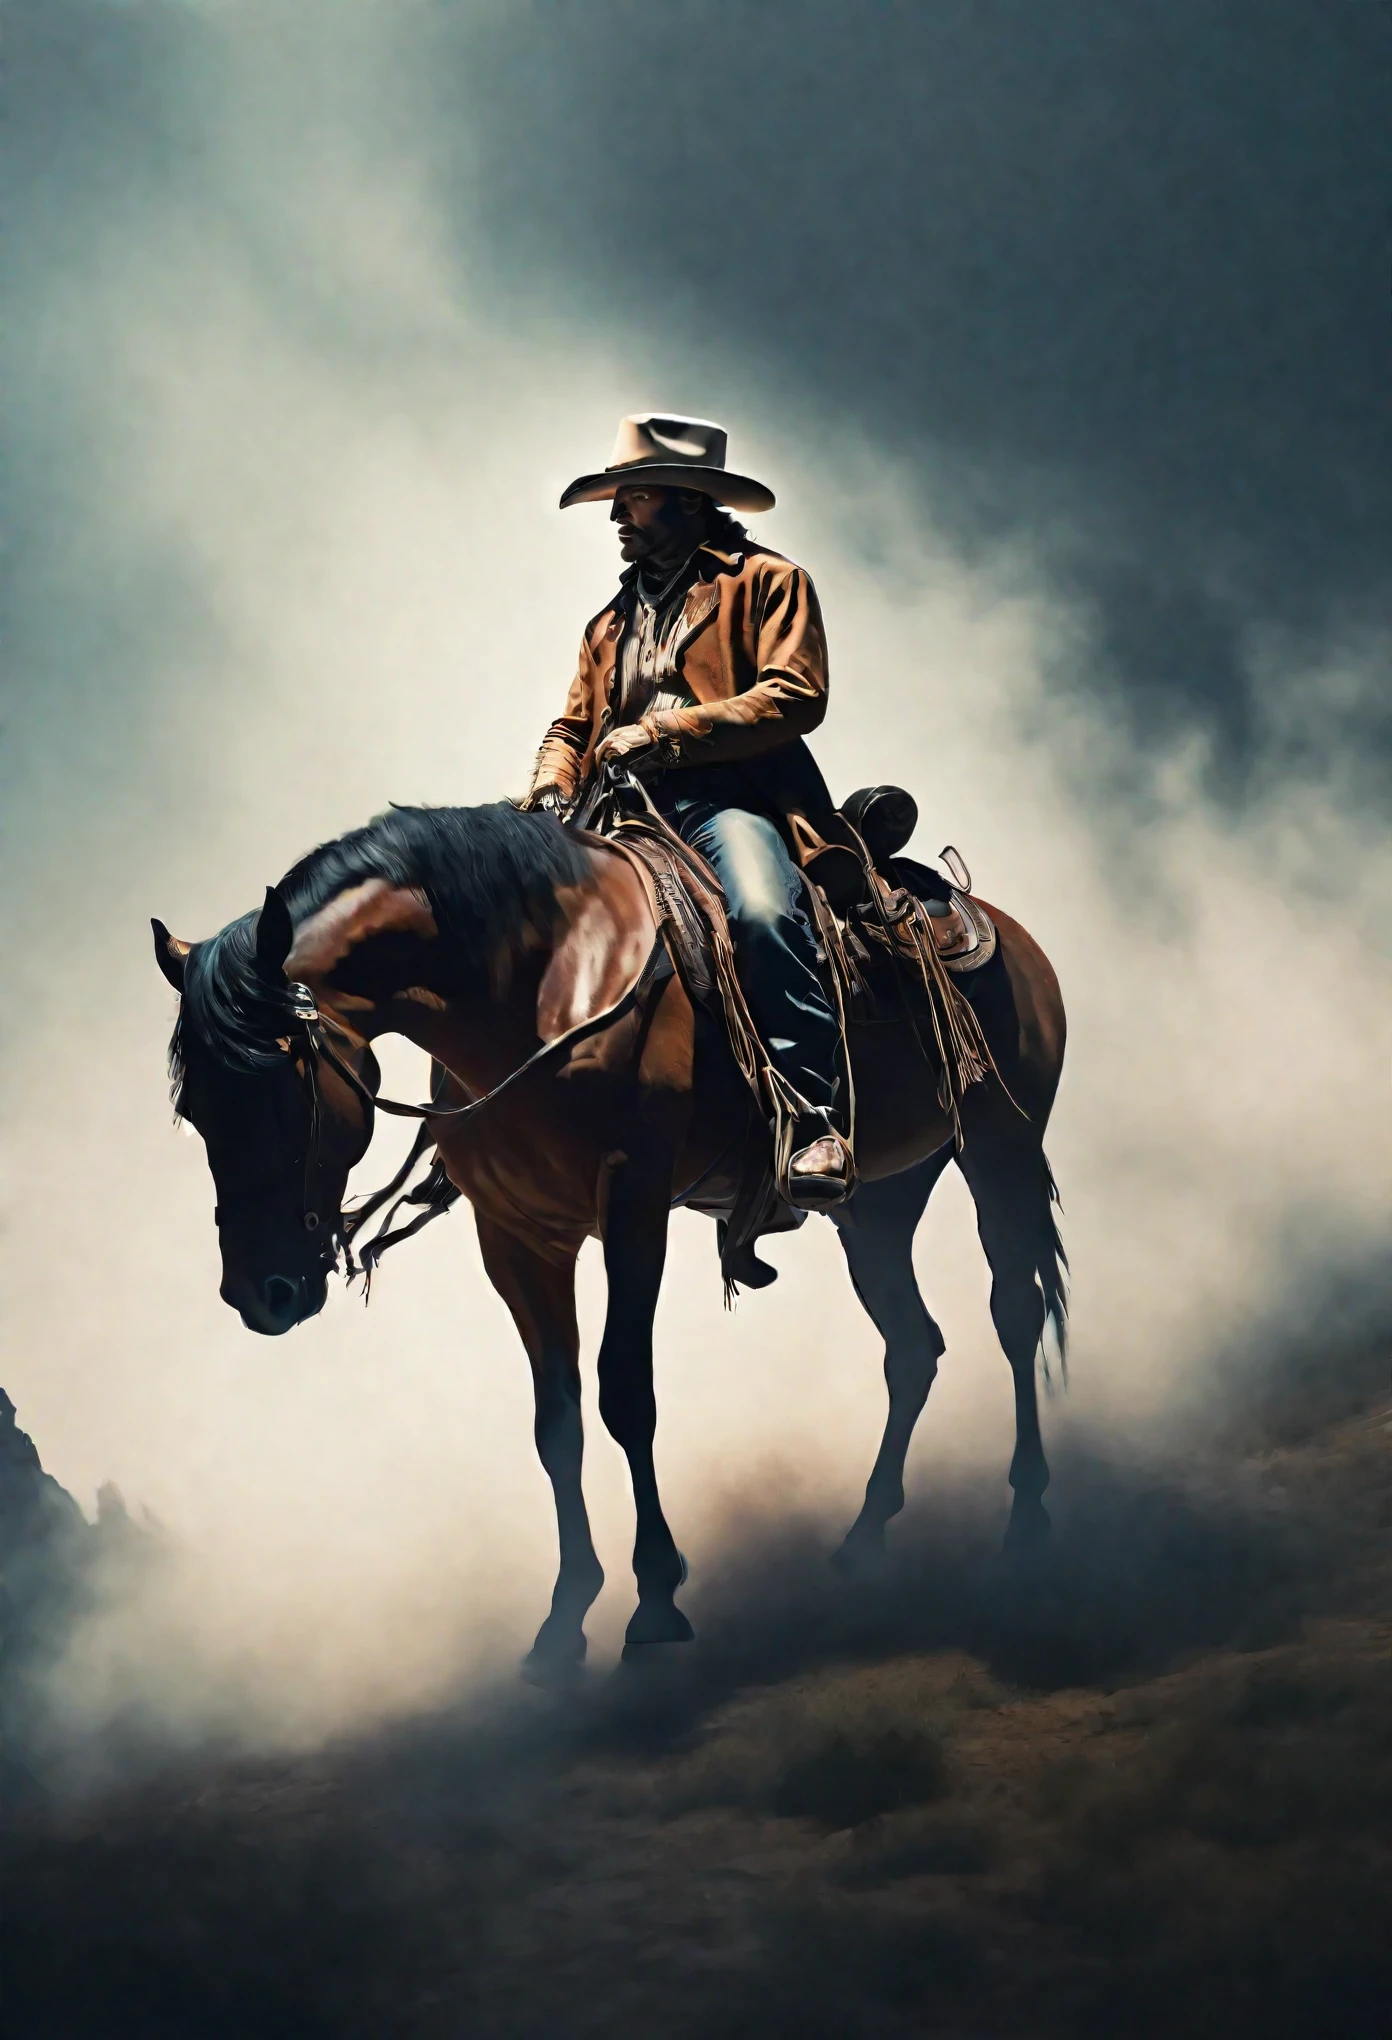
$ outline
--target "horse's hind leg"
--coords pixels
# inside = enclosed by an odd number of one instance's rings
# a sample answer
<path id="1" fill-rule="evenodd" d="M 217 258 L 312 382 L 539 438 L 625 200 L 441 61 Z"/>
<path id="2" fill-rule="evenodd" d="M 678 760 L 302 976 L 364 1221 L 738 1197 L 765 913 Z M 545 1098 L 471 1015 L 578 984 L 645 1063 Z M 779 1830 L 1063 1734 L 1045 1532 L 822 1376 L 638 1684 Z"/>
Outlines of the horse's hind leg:
<path id="1" fill-rule="evenodd" d="M 1061 1252 L 1052 1211 L 1052 1180 L 1040 1145 L 1030 1130 L 1024 1138 L 968 1136 L 960 1163 L 976 1202 L 979 1235 L 992 1270 L 991 1315 L 1014 1378 L 1016 1441 L 1009 1474 L 1014 1499 L 1005 1543 L 1010 1550 L 1039 1545 L 1048 1535 L 1051 1521 L 1041 1499 L 1050 1479 L 1039 1424 L 1036 1372 L 1046 1315 L 1052 1315 L 1062 1337 L 1063 1312 Z"/>
<path id="2" fill-rule="evenodd" d="M 860 1513 L 835 1557 L 837 1567 L 852 1574 L 873 1569 L 883 1557 L 885 1524 L 904 1507 L 903 1470 L 914 1427 L 927 1399 L 945 1345 L 939 1328 L 925 1307 L 913 1272 L 912 1253 L 915 1232 L 929 1197 L 953 1153 L 950 1144 L 907 1171 L 860 1186 L 849 1204 L 834 1214 L 857 1296 L 885 1339 L 884 1369 L 889 1398 L 887 1421 Z"/>
<path id="3" fill-rule="evenodd" d="M 625 1657 L 641 1646 L 692 1640 L 692 1629 L 672 1598 L 685 1577 L 685 1566 L 662 1512 L 653 1460 L 656 1414 L 653 1374 L 653 1322 L 665 1261 L 672 1175 L 671 1150 L 647 1152 L 640 1136 L 613 1160 L 603 1184 L 601 1221 L 608 1288 L 608 1307 L 598 1361 L 601 1415 L 629 1462 L 636 1512 L 634 1567 L 640 1603 L 626 1630 Z"/>
<path id="4" fill-rule="evenodd" d="M 559 1537 L 559 1568 L 549 1612 L 526 1662 L 532 1672 L 544 1677 L 577 1665 L 585 1656 L 584 1618 L 603 1585 L 604 1575 L 594 1549 L 581 1484 L 583 1444 L 573 1255 L 560 1265 L 544 1258 L 517 1237 L 477 1213 L 477 1229 L 486 1272 L 513 1315 L 532 1365 L 535 1399 L 535 1439 L 539 1456 L 553 1486 Z"/>

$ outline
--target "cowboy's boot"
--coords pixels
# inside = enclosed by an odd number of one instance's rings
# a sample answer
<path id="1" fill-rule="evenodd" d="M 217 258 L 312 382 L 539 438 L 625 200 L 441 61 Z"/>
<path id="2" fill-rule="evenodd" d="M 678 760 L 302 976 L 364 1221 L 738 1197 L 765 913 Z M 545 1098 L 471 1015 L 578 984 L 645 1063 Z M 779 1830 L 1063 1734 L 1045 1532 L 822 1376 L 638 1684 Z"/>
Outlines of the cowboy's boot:
<path id="1" fill-rule="evenodd" d="M 853 1192 L 855 1185 L 855 1168 L 850 1146 L 837 1131 L 828 1130 L 808 1144 L 795 1151 L 789 1164 L 788 1199 L 795 1208 L 811 1211 L 827 1211 L 844 1202 Z"/>

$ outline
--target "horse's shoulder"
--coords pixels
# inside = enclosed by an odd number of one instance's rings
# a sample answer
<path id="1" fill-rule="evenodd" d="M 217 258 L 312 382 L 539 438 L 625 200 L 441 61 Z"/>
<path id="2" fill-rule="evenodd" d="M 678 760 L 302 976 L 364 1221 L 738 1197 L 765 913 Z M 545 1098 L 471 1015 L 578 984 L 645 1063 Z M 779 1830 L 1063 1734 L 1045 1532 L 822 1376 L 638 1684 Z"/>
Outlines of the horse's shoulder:
<path id="1" fill-rule="evenodd" d="M 561 925 L 543 976 L 538 998 L 538 1033 L 549 1040 L 616 1004 L 641 971 L 651 952 L 656 926 L 650 891 L 630 859 L 598 837 L 586 843 L 592 873 L 587 883 L 556 888 Z"/>

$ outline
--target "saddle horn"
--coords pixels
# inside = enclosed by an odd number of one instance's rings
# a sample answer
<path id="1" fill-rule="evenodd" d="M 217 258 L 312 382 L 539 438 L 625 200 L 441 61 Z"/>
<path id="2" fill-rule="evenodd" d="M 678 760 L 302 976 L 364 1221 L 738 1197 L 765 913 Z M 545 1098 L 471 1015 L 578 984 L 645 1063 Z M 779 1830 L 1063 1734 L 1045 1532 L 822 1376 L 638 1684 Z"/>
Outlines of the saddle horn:
<path id="1" fill-rule="evenodd" d="M 273 984 L 284 978 L 284 965 L 292 947 L 294 931 L 292 919 L 283 898 L 274 886 L 268 886 L 258 921 L 256 940 L 257 973 Z"/>
<path id="2" fill-rule="evenodd" d="M 905 847 L 917 826 L 918 808 L 912 796 L 901 787 L 885 784 L 856 790 L 842 805 L 841 812 L 861 836 L 877 867 L 881 867 Z"/>

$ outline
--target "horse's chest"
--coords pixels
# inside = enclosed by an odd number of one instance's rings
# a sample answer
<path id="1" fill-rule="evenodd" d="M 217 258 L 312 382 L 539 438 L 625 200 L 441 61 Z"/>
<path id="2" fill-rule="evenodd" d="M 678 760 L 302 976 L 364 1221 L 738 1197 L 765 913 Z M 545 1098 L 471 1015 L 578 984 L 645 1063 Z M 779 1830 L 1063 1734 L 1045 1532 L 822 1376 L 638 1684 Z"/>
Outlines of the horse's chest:
<path id="1" fill-rule="evenodd" d="M 440 1142 L 449 1176 L 478 1213 L 522 1237 L 540 1252 L 575 1253 L 580 1241 L 597 1230 L 598 1153 L 577 1151 L 573 1143 L 546 1137 L 533 1128 L 529 1139 L 522 1130 L 498 1126 L 465 1130 Z"/>

